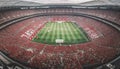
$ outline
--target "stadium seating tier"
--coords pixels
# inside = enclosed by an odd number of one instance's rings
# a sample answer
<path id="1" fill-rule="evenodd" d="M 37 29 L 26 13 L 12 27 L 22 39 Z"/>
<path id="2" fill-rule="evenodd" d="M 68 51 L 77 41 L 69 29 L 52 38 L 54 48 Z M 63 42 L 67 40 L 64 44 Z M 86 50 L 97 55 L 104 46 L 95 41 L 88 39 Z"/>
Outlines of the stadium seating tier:
<path id="1" fill-rule="evenodd" d="M 58 16 L 46 16 L 36 17 L 24 20 L 9 26 L 1 30 L 0 35 L 0 50 L 7 53 L 9 57 L 10 57 L 22 63 L 25 63 L 29 65 L 30 67 L 42 69 L 60 69 L 58 68 L 67 69 L 82 69 L 82 65 L 97 64 L 99 64 L 107 62 L 111 60 L 117 55 L 119 54 L 120 38 L 119 40 L 120 35 L 119 31 L 118 31 L 112 27 L 103 23 L 89 18 L 77 16 L 69 16 L 65 15 L 61 16 L 60 15 Z M 50 45 L 41 43 L 32 42 L 31 39 L 35 36 L 36 32 L 44 27 L 45 22 L 49 22 L 50 21 L 68 21 L 75 22 L 87 33 L 90 38 L 90 41 L 85 43 L 79 44 L 73 44 L 58 46 L 54 45 Z M 118 24 L 120 23 L 119 18 L 120 13 L 115 13 L 114 15 L 114 11 L 109 11 L 89 10 L 91 11 L 85 10 L 74 10 L 69 12 L 83 13 L 101 17 L 112 21 Z M 8 20 L 9 20 L 23 16 L 29 15 L 37 13 L 44 13 L 40 10 L 36 11 L 30 10 L 26 10 L 24 11 L 17 11 L 11 12 L 11 11 L 4 13 L 0 14 L 0 19 L 1 17 L 0 24 L 1 24 Z M 26 31 L 30 30 L 30 29 L 34 30 L 34 34 L 31 34 L 33 35 L 27 37 L 23 37 Z M 45 13 L 54 12 L 51 10 Z M 93 37 L 92 35 L 96 35 L 98 37 Z M 64 8 L 63 11 L 66 11 Z"/>

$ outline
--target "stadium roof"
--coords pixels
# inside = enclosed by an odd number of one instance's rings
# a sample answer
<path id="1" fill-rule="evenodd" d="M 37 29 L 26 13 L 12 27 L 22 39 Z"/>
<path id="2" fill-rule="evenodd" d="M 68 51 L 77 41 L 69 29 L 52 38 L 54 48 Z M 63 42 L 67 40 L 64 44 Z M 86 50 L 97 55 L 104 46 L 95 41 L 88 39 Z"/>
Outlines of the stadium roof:
<path id="1" fill-rule="evenodd" d="M 66 4 L 64 5 L 70 4 L 83 5 L 120 5 L 120 0 L 0 0 L 0 7 L 7 6 L 37 6 L 49 4 L 63 4 L 61 5 Z"/>
<path id="2" fill-rule="evenodd" d="M 64 3 L 62 4 L 66 3 L 64 4 L 69 3 L 73 3 L 71 4 L 76 3 L 81 3 L 90 1 L 94 1 L 92 0 L 22 0 L 25 1 L 30 1 L 40 3 L 49 4 L 53 3 L 51 4 L 56 3 L 54 4 L 58 3 L 56 4 L 60 3 Z"/>

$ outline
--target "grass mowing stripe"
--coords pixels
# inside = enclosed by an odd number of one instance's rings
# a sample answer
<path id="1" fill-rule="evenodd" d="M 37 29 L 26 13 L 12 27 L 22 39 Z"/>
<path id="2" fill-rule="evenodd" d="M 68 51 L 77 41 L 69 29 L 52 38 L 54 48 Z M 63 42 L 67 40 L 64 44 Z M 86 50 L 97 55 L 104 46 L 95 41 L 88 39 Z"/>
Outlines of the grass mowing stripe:
<path id="1" fill-rule="evenodd" d="M 45 35 L 46 25 L 45 26 L 42 30 L 41 30 L 39 34 L 38 33 L 39 40 L 37 40 L 38 42 L 41 41 L 43 42 L 43 38 L 44 40 L 43 35 Z M 41 38 L 41 36 L 42 36 L 42 37 Z"/>
<path id="2" fill-rule="evenodd" d="M 72 28 L 74 32 L 75 39 L 77 40 L 78 38 L 78 40 L 82 38 L 80 35 L 80 32 L 78 30 L 80 29 L 77 30 L 78 27 L 74 26 L 73 22 L 71 25 L 72 25 Z"/>
<path id="3" fill-rule="evenodd" d="M 87 38 L 85 33 L 83 29 L 82 28 L 78 28 L 82 31 L 80 31 L 81 35 L 85 40 L 86 38 L 86 41 L 90 40 Z"/>
<path id="4" fill-rule="evenodd" d="M 71 31 L 72 29 L 71 33 L 73 34 L 74 38 L 75 39 L 79 39 L 80 38 L 78 32 L 76 31 L 76 27 L 73 26 L 73 23 L 69 24 L 71 25 Z M 77 36 L 78 36 L 78 37 L 77 38 Z"/>
<path id="5" fill-rule="evenodd" d="M 54 37 L 55 33 L 54 29 L 55 31 L 55 24 L 53 22 L 52 25 L 53 25 L 51 31 L 53 32 L 49 32 L 52 34 L 50 35 L 51 41 L 50 39 L 52 45 L 53 44 L 54 44 L 55 41 L 52 39 L 56 38 Z"/>
<path id="6" fill-rule="evenodd" d="M 65 25 L 66 24 L 62 23 L 62 38 L 64 41 L 65 43 L 67 39 L 67 36 L 64 34 L 66 34 L 66 30 Z"/>
<path id="7" fill-rule="evenodd" d="M 47 31 L 47 33 L 45 41 L 49 43 L 52 43 L 50 42 L 51 40 L 51 31 L 53 27 L 53 25 L 54 24 L 50 23 L 49 28 Z"/>
<path id="8" fill-rule="evenodd" d="M 40 36 L 44 34 L 46 27 L 47 23 L 42 29 L 42 30 L 39 31 L 37 36 Z"/>
<path id="9" fill-rule="evenodd" d="M 60 30 L 59 34 L 59 38 L 62 39 L 62 30 L 61 32 L 62 25 L 61 27 L 62 23 L 60 23 L 59 26 L 59 32 Z"/>
<path id="10" fill-rule="evenodd" d="M 83 29 L 81 32 L 81 36 L 85 37 L 83 38 L 87 40 L 85 41 L 89 41 L 89 39 L 85 36 L 87 36 L 83 31 Z"/>
<path id="11" fill-rule="evenodd" d="M 80 37 L 81 35 L 87 42 L 88 40 L 88 39 L 85 35 L 85 34 L 82 29 L 83 28 L 80 28 L 75 24 L 73 25 L 78 27 L 77 29 L 80 33 Z"/>
<path id="12" fill-rule="evenodd" d="M 44 27 L 37 35 L 39 38 L 40 39 L 34 39 L 34 41 L 41 42 L 39 41 L 43 42 L 43 38 L 44 40 L 43 35 L 45 35 L 45 31 L 47 28 L 46 29 L 47 23 Z M 42 37 L 41 38 L 41 36 L 42 36 Z"/>
<path id="13" fill-rule="evenodd" d="M 55 44 L 56 42 L 55 41 L 57 38 L 57 34 L 58 30 L 57 27 L 57 23 L 53 23 L 54 25 L 54 31 L 53 29 L 54 33 L 52 33 L 53 37 L 52 39 L 52 43 Z"/>
<path id="14" fill-rule="evenodd" d="M 44 30 L 44 33 L 41 37 L 42 42 L 47 42 L 45 41 L 48 29 L 49 29 L 50 23 L 47 23 Z"/>
<path id="15" fill-rule="evenodd" d="M 57 23 L 58 25 L 58 39 L 60 39 L 60 35 L 61 33 L 60 28 L 60 24 L 62 23 Z"/>
<path id="16" fill-rule="evenodd" d="M 55 36 L 56 32 L 55 34 L 56 26 L 54 22 L 53 24 L 53 28 L 52 32 L 53 30 L 51 40 L 52 44 L 53 43 L 56 41 L 53 39 L 57 38 Z"/>
<path id="17" fill-rule="evenodd" d="M 67 23 L 64 23 L 65 32 L 64 30 L 65 34 L 64 33 L 65 37 L 64 35 L 65 38 L 65 43 L 68 43 L 70 39 L 69 37 L 69 33 Z"/>
<path id="18" fill-rule="evenodd" d="M 57 37 L 57 24 L 55 22 L 55 32 L 54 36 L 55 34 L 54 41 L 54 43 Z"/>
<path id="19" fill-rule="evenodd" d="M 59 39 L 59 27 L 58 23 L 56 23 L 57 27 L 56 29 L 58 30 L 56 30 L 57 34 L 57 38 L 55 39 Z"/>
<path id="20" fill-rule="evenodd" d="M 61 24 L 61 29 L 62 39 L 65 40 L 64 33 L 65 35 L 64 28 L 65 30 L 64 26 L 64 23 Z"/>
<path id="21" fill-rule="evenodd" d="M 67 23 L 68 28 L 67 26 L 67 28 L 69 33 L 68 37 L 69 35 L 69 42 L 71 43 L 73 41 L 73 37 L 74 37 L 72 33 L 71 32 L 72 30 L 70 24 L 72 23 Z"/>
<path id="22" fill-rule="evenodd" d="M 77 34 L 75 34 L 77 38 L 76 41 L 79 43 L 81 43 L 87 41 L 81 34 L 83 31 L 80 29 L 79 28 L 77 25 L 73 24 L 73 25 L 77 32 Z M 79 36 L 81 38 L 78 39 Z M 83 35 L 84 35 L 84 34 L 83 33 Z"/>
<path id="23" fill-rule="evenodd" d="M 79 36 L 79 35 L 77 31 L 76 30 L 76 26 L 75 28 L 71 22 L 70 27 L 71 25 L 71 31 L 73 38 L 73 43 L 77 43 L 75 42 L 79 43 L 79 40 L 78 39 L 82 38 L 80 37 Z"/>

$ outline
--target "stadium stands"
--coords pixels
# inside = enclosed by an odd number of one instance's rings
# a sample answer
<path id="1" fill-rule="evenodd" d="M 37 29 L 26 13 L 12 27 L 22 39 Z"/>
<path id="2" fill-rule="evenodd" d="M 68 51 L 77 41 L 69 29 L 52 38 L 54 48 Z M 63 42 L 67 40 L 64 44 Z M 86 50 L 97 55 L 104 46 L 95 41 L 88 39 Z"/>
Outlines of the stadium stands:
<path id="1" fill-rule="evenodd" d="M 91 64 L 91 65 L 95 64 L 99 64 L 104 63 L 110 61 L 114 57 L 120 53 L 118 51 L 120 43 L 120 38 L 119 40 L 120 35 L 118 31 L 112 27 L 108 26 L 103 23 L 86 17 L 76 16 L 69 16 L 65 15 L 63 16 L 57 15 L 59 16 L 46 16 L 36 17 L 24 20 L 7 27 L 6 28 L 1 30 L 0 35 L 0 50 L 7 53 L 9 57 L 10 57 L 20 62 L 25 63 L 34 68 L 45 69 L 56 69 L 60 68 L 65 69 L 82 69 L 82 65 L 87 65 Z M 35 37 L 36 33 L 43 27 L 46 22 L 51 21 L 58 21 L 60 20 L 65 21 L 69 21 L 74 22 L 84 30 L 88 35 L 90 39 L 90 41 L 86 43 L 80 44 L 76 44 L 64 46 L 57 46 L 44 44 L 40 43 L 32 42 L 32 38 Z M 1 14 L 1 21 L 0 23 L 4 23 L 5 21 L 9 20 L 23 16 L 39 13 L 69 13 L 83 13 L 101 17 L 112 21 L 118 24 L 119 24 L 119 16 L 115 16 L 117 15 L 120 15 L 119 13 L 115 13 L 111 11 L 107 11 L 87 10 L 80 10 L 74 9 L 76 10 L 68 9 L 69 10 L 64 9 L 60 10 L 59 9 L 57 10 L 38 10 L 40 11 L 34 10 L 36 11 L 30 10 L 6 12 Z M 32 32 L 28 34 L 25 33 L 28 32 Z M 108 15 L 111 14 L 110 16 Z"/>
<path id="2" fill-rule="evenodd" d="M 43 16 L 36 17 L 23 20 L 20 21 L 5 28 L 0 30 L 0 49 L 1 51 L 6 53 L 8 57 L 9 57 L 21 63 L 27 64 L 29 66 L 33 68 L 44 69 L 83 69 L 83 67 L 89 65 L 102 64 L 110 61 L 119 54 L 120 54 L 120 33 L 114 28 L 113 27 L 96 20 L 87 17 L 72 15 L 63 15 L 66 14 L 74 14 L 72 13 L 79 14 L 86 14 L 106 19 L 115 23 L 116 24 L 120 25 L 120 12 L 118 11 L 110 10 L 86 9 L 72 8 L 62 9 L 53 8 L 55 9 L 41 9 L 21 10 L 17 10 L 5 11 L 0 13 L 0 26 L 4 24 L 8 21 L 22 17 L 31 15 L 32 16 L 34 14 L 39 14 L 37 15 L 43 14 Z M 37 36 L 36 35 L 39 31 L 39 30 L 43 28 L 46 23 L 50 21 L 52 22 L 61 21 L 70 21 L 75 23 L 85 31 L 85 32 L 89 37 L 90 41 L 89 41 L 85 43 L 78 44 L 60 45 L 50 45 L 41 43 L 33 42 L 32 39 Z M 58 15 L 46 15 L 48 14 L 60 14 Z"/>

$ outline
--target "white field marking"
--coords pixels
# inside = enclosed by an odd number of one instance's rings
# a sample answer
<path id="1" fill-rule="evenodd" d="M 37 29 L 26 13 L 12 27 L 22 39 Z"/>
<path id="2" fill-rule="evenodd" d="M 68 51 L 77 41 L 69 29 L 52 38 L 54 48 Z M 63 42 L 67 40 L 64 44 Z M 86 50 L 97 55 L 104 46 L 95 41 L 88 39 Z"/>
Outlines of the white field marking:
<path id="1" fill-rule="evenodd" d="M 61 23 L 66 22 L 64 21 L 55 21 L 60 24 Z"/>
<path id="2" fill-rule="evenodd" d="M 56 43 L 64 43 L 64 40 L 62 39 L 56 39 Z"/>

